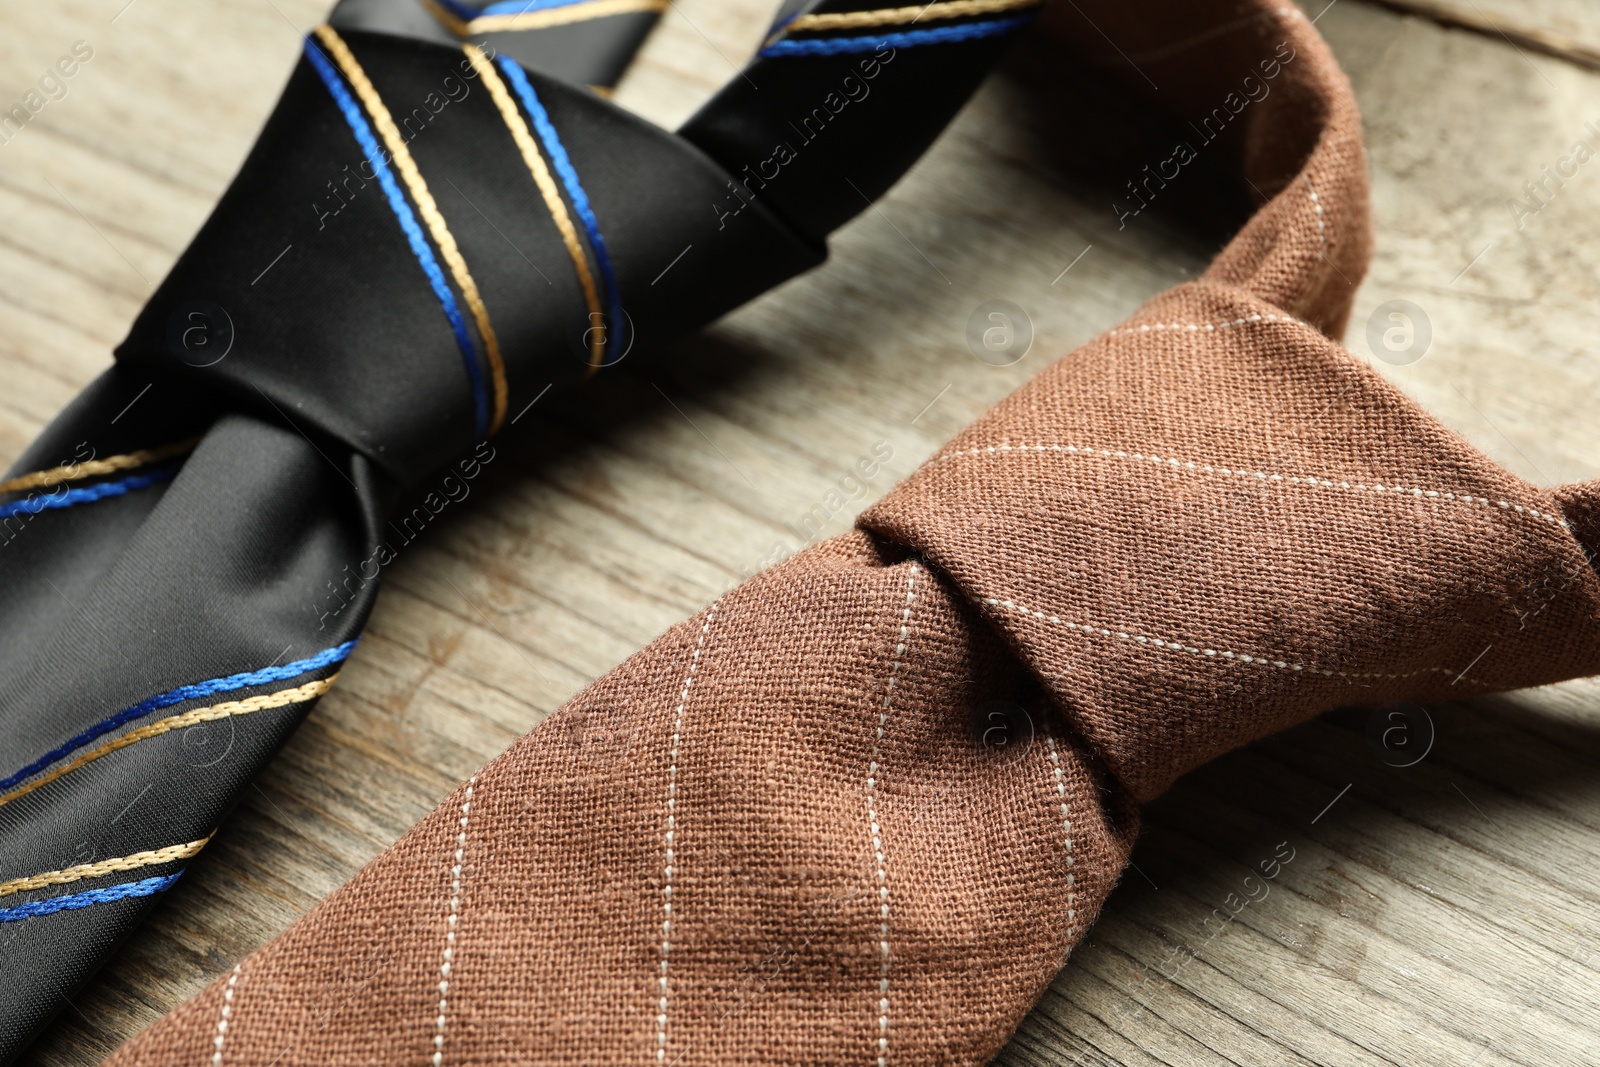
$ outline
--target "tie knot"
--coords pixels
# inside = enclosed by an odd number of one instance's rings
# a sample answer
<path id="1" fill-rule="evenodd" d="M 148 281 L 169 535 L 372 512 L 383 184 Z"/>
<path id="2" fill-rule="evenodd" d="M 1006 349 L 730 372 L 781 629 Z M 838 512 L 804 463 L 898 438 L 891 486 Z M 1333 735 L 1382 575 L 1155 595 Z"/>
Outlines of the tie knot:
<path id="1" fill-rule="evenodd" d="M 821 255 L 758 204 L 734 227 L 722 225 L 709 207 L 727 196 L 727 176 L 684 140 L 620 111 L 596 95 L 529 72 L 472 44 L 456 49 L 413 40 L 323 27 L 306 41 L 305 57 L 241 174 L 135 324 L 117 357 L 184 378 L 268 419 L 285 420 L 311 437 L 333 437 L 408 483 L 502 429 L 549 387 L 571 384 L 623 359 L 639 338 L 678 335 L 819 261 Z"/>

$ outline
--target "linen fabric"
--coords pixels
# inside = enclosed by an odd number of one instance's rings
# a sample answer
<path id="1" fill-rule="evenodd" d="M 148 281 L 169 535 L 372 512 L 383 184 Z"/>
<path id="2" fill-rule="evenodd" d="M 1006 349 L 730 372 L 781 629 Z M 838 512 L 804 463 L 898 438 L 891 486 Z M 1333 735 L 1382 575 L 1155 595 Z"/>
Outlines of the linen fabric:
<path id="1" fill-rule="evenodd" d="M 918 12 L 896 9 L 869 18 L 865 40 L 836 0 L 809 4 L 773 32 L 743 76 L 767 82 L 762 94 L 719 93 L 681 133 L 663 131 L 617 109 L 596 93 L 524 67 L 506 51 L 422 32 L 415 0 L 353 0 L 314 33 L 244 168 L 117 349 L 117 362 L 49 426 L 0 485 L 0 582 L 9 610 L 0 656 L 0 1062 L 13 1058 L 205 847 L 228 809 L 352 656 L 383 572 L 496 454 L 491 438 L 552 390 L 570 389 L 641 347 L 659 347 L 824 259 L 827 232 L 867 206 L 930 143 L 1032 11 L 1008 0 L 1004 20 L 961 4 L 926 11 L 938 33 L 908 27 Z M 771 135 L 778 114 L 810 118 L 780 154 Z M 605 16 L 606 24 L 636 44 L 635 24 Z M 546 15 L 588 5 L 536 4 Z M 857 166 L 863 143 L 882 148 Z"/>
<path id="2" fill-rule="evenodd" d="M 1266 2 L 1070 5 L 1049 16 L 1069 59 L 1160 84 L 1161 97 L 1199 113 L 1270 59 L 1278 64 L 1273 93 L 1239 116 L 1238 136 L 1219 145 L 1268 198 L 1207 271 L 1054 365 L 963 433 L 861 518 L 859 530 L 807 550 L 726 595 L 595 683 L 480 772 L 312 913 L 111 1057 L 115 1067 L 176 1064 L 539 1063 L 979 1064 L 993 1056 L 1081 938 L 1119 877 L 1137 831 L 1137 806 L 1205 759 L 1334 706 L 1484 693 L 1596 672 L 1600 593 L 1589 551 L 1598 528 L 1594 485 L 1545 492 L 1499 469 L 1337 344 L 1370 249 L 1361 129 L 1348 84 L 1302 13 Z"/>

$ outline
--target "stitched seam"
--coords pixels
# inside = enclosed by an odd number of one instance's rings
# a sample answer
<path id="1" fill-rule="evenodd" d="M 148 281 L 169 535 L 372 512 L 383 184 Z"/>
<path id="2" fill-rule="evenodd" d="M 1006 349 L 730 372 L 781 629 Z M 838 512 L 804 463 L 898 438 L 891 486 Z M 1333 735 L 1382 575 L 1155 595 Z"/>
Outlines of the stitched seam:
<path id="1" fill-rule="evenodd" d="M 200 439 L 196 437 L 160 447 L 76 463 L 72 463 L 18 476 L 0 483 L 0 495 L 33 488 L 42 488 L 90 477 L 132 469 L 192 451 Z"/>
<path id="2" fill-rule="evenodd" d="M 1072 869 L 1075 865 L 1074 844 L 1071 814 L 1067 800 L 1064 773 L 1053 734 L 1046 732 L 1047 751 L 1053 774 L 1053 782 L 1058 798 L 1065 849 L 1065 864 L 1069 869 L 1066 876 L 1067 888 L 1067 916 L 1068 920 L 1067 935 L 1070 940 L 1077 934 L 1075 904 L 1075 873 Z"/>
<path id="3" fill-rule="evenodd" d="M 672 885 L 674 872 L 676 833 L 676 783 L 680 742 L 687 700 L 708 632 L 716 615 L 720 597 L 709 609 L 694 646 L 679 697 L 672 732 L 665 805 L 667 810 L 664 843 L 663 893 L 660 960 L 656 1058 L 658 1062 L 665 1062 L 669 1001 L 669 963 L 672 917 Z"/>
<path id="4" fill-rule="evenodd" d="M 12 922 L 56 913 L 65 910 L 76 910 L 110 902 L 153 895 L 164 891 L 176 882 L 183 873 L 181 870 L 170 875 L 151 878 L 17 905 L 0 910 L 0 922 Z"/>
<path id="5" fill-rule="evenodd" d="M 1113 629 L 1090 623 L 1077 623 L 1006 600 L 984 597 L 984 603 L 1092 636 L 1109 637 L 1145 646 L 1207 658 L 1257 665 L 1277 670 L 1345 680 L 1354 683 L 1370 680 L 1401 680 L 1434 673 L 1456 678 L 1458 672 L 1441 667 L 1428 667 L 1405 673 L 1334 671 L 1269 657 L 1190 645 L 1180 641 L 1152 637 L 1123 629 Z"/>
<path id="6" fill-rule="evenodd" d="M 128 855 L 10 880 L 0 884 L 0 896 L 83 880 L 188 858 L 198 853 L 211 840 L 209 834 L 206 838 L 153 850 L 142 851 Z"/>
<path id="7" fill-rule="evenodd" d="M 464 854 L 472 800 L 477 774 L 467 782 L 460 811 L 451 877 L 450 895 L 446 920 L 445 945 L 441 953 L 438 988 L 439 996 L 436 1032 L 432 1039 L 433 1051 L 431 1061 L 433 1067 L 439 1067 L 442 1062 L 444 1039 L 448 1018 L 448 993 L 457 936 Z"/>
<path id="8" fill-rule="evenodd" d="M 1471 494 L 1398 485 L 1330 480 L 1314 475 L 1294 476 L 1187 461 L 1135 452 L 1070 445 L 1011 445 L 1007 444 L 947 453 L 934 458 L 933 463 L 985 454 L 1017 452 L 1052 452 L 1150 464 L 1171 470 L 1183 470 L 1212 475 L 1253 479 L 1259 481 L 1360 492 L 1380 496 L 1395 495 L 1479 505 L 1530 516 L 1551 525 L 1567 529 L 1565 518 L 1507 500 L 1475 496 Z"/>
<path id="9" fill-rule="evenodd" d="M 905 606 L 902 610 L 898 637 L 886 682 L 884 696 L 870 756 L 866 786 L 866 804 L 876 865 L 880 911 L 879 936 L 877 942 L 880 964 L 878 1012 L 877 1066 L 887 1067 L 889 1042 L 888 1031 L 890 1009 L 889 990 L 891 896 L 886 879 L 886 862 L 878 813 L 876 807 L 876 784 L 880 770 L 881 750 L 899 671 L 908 642 L 910 618 L 915 597 L 915 580 L 921 568 L 913 561 L 907 578 Z"/>
<path id="10" fill-rule="evenodd" d="M 223 1049 L 227 1031 L 232 1014 L 235 991 L 241 972 L 242 965 L 235 965 L 224 987 L 222 1002 L 213 1040 L 214 1050 L 211 1060 L 212 1067 L 220 1067 L 223 1059 Z"/>
<path id="11" fill-rule="evenodd" d="M 166 718 L 113 739 L 39 778 L 0 796 L 0 807 L 113 752 L 142 740 L 196 724 L 309 701 L 327 692 L 340 675 L 335 674 L 327 678 L 290 689 L 196 709 Z"/>

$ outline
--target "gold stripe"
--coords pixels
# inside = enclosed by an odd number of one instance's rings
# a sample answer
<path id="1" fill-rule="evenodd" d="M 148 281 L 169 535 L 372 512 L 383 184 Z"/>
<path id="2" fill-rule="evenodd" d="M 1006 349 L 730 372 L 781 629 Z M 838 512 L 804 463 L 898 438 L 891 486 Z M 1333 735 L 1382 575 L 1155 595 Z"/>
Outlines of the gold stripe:
<path id="1" fill-rule="evenodd" d="M 469 24 L 441 5 L 434 0 L 423 0 L 424 5 L 436 19 L 458 36 L 465 36 L 470 32 Z"/>
<path id="2" fill-rule="evenodd" d="M 32 781 L 0 796 L 0 807 L 113 752 L 142 740 L 196 724 L 307 701 L 326 693 L 340 676 L 336 674 L 327 678 L 276 692 L 191 710 L 123 734 Z"/>
<path id="3" fill-rule="evenodd" d="M 547 10 L 506 15 L 483 16 L 472 20 L 468 25 L 472 34 L 511 31 L 534 30 L 634 12 L 663 12 L 669 7 L 669 0 L 588 0 L 584 2 Z"/>
<path id="4" fill-rule="evenodd" d="M 947 0 L 924 5 L 864 11 L 802 15 L 784 25 L 772 41 L 790 32 L 818 30 L 855 28 L 927 21 L 1006 11 L 1037 6 L 1042 0 Z"/>
<path id="5" fill-rule="evenodd" d="M 493 410 L 488 433 L 497 433 L 504 418 L 507 402 L 506 375 L 497 337 L 490 322 L 487 310 L 460 250 L 387 108 L 352 52 L 333 28 L 325 24 L 316 28 L 315 33 L 330 51 L 371 117 L 473 315 L 484 343 L 493 386 Z"/>
<path id="6" fill-rule="evenodd" d="M 98 877 L 112 873 L 127 871 L 189 858 L 201 851 L 213 836 L 191 842 L 76 866 L 15 879 L 0 883 L 0 897 L 16 893 Z"/>
<path id="7" fill-rule="evenodd" d="M 131 469 L 191 451 L 201 439 L 196 437 L 160 447 L 78 463 L 65 464 L 45 470 L 19 476 L 0 483 L 0 494 L 29 489 L 46 487 L 93 476 Z"/>
<path id="8" fill-rule="evenodd" d="M 636 12 L 664 12 L 670 5 L 668 0 L 590 0 L 551 9 L 502 15 L 479 16 L 469 21 L 462 19 L 433 0 L 423 0 L 424 4 L 436 18 L 459 37 L 498 32 L 534 30 Z"/>
<path id="9" fill-rule="evenodd" d="M 493 65 L 475 44 L 463 44 L 463 50 L 482 79 L 521 154 L 562 238 L 575 269 L 593 323 L 595 314 L 600 316 L 599 322 L 605 322 L 597 289 L 583 246 L 565 204 L 523 116 Z M 604 358 L 605 330 L 591 330 L 590 374 L 598 369 Z"/>

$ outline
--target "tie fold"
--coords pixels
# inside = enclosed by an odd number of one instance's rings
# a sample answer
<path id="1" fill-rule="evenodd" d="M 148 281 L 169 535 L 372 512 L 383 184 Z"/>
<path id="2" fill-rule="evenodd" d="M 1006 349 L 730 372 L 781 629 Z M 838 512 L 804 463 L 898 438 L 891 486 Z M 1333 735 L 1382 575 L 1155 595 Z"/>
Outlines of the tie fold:
<path id="1" fill-rule="evenodd" d="M 1141 802 L 1154 798 L 1182 773 L 1243 744 L 1337 706 L 1437 700 L 1534 685 L 1600 671 L 1600 585 L 1558 499 L 1501 469 L 1312 326 L 1244 292 L 1202 281 L 1173 290 L 1044 373 L 983 417 L 861 518 L 865 528 L 914 550 L 940 569 L 1010 642 L 1072 723 Z"/>

